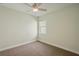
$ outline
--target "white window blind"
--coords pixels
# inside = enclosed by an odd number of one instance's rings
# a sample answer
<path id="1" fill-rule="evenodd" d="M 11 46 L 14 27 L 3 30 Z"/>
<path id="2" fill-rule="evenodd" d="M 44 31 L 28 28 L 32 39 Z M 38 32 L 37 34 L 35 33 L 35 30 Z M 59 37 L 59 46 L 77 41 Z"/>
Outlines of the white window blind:
<path id="1" fill-rule="evenodd" d="M 39 22 L 39 33 L 42 34 L 46 34 L 47 33 L 47 29 L 46 26 L 47 28 L 46 23 L 48 23 L 44 20 L 40 21 Z"/>

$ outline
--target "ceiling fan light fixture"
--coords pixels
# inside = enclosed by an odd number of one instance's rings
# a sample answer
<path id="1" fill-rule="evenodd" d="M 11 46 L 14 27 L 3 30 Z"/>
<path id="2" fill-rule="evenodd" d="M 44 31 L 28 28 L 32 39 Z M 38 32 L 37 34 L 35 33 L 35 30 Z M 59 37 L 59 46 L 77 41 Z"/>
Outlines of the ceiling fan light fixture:
<path id="1" fill-rule="evenodd" d="M 33 11 L 36 12 L 38 11 L 38 8 L 33 8 Z"/>

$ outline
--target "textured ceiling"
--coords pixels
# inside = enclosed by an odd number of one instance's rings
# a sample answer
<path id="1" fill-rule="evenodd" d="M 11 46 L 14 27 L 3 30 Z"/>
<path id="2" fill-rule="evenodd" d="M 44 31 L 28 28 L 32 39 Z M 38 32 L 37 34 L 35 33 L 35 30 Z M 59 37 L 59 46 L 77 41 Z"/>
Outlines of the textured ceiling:
<path id="1" fill-rule="evenodd" d="M 33 13 L 32 8 L 29 7 L 23 3 L 2 3 L 4 4 L 0 4 L 1 5 L 9 8 L 14 9 L 18 11 L 24 12 L 31 15 L 36 16 L 41 16 L 46 14 L 52 12 L 59 10 L 62 8 L 64 8 L 70 5 L 73 5 L 70 3 L 71 4 L 65 3 L 42 3 L 40 7 L 43 8 L 47 9 L 47 11 L 42 11 L 34 12 Z M 32 4 L 33 3 L 29 4 L 32 5 Z"/>

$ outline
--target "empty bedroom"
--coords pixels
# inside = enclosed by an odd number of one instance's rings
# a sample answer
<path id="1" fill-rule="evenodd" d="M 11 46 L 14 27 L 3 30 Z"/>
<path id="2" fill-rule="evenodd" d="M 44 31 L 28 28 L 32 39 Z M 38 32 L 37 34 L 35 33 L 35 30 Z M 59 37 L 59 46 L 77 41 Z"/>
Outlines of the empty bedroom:
<path id="1" fill-rule="evenodd" d="M 79 4 L 77 3 L 0 3 L 0 56 L 79 56 Z"/>

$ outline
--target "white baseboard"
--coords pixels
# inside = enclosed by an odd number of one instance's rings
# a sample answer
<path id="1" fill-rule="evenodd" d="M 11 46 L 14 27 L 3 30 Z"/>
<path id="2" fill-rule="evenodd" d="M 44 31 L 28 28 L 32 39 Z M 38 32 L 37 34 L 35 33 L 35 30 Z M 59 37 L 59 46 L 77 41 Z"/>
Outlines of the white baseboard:
<path id="1" fill-rule="evenodd" d="M 47 44 L 53 46 L 55 46 L 62 49 L 66 50 L 79 55 L 79 52 L 75 51 L 69 49 L 56 44 L 51 43 L 47 42 L 44 40 L 37 40 L 39 41 Z"/>
<path id="2" fill-rule="evenodd" d="M 36 41 L 37 40 L 32 40 L 27 42 L 16 44 L 18 45 L 14 45 L 7 47 L 0 49 L 0 51 L 8 50 L 9 49 L 17 47 L 23 45 L 31 43 Z"/>

